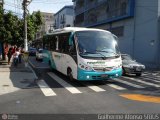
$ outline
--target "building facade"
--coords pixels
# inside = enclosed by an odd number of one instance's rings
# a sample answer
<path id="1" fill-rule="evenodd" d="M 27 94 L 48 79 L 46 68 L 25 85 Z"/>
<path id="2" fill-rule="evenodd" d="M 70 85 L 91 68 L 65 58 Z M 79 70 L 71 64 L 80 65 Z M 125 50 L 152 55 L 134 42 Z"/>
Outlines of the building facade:
<path id="1" fill-rule="evenodd" d="M 135 59 L 140 62 L 144 64 L 149 68 L 160 68 L 160 33 L 159 35 L 160 29 L 160 0 L 73 0 L 75 7 L 75 26 L 80 27 L 91 27 L 103 29 L 111 31 L 113 33 L 119 37 L 119 41 L 118 42 L 121 53 L 125 53 L 129 54 Z"/>
<path id="2" fill-rule="evenodd" d="M 35 37 L 34 42 L 37 43 L 38 41 L 41 42 L 42 45 L 42 39 L 44 34 L 52 32 L 54 29 L 53 25 L 54 27 L 54 14 L 52 13 L 41 12 L 42 16 L 43 24 L 40 29 L 36 34 Z"/>
<path id="3" fill-rule="evenodd" d="M 57 29 L 67 27 L 71 26 L 70 27 L 74 26 L 73 25 L 73 23 L 74 11 L 73 6 L 64 6 L 62 9 L 57 12 L 54 16 L 55 17 L 54 28 Z"/>

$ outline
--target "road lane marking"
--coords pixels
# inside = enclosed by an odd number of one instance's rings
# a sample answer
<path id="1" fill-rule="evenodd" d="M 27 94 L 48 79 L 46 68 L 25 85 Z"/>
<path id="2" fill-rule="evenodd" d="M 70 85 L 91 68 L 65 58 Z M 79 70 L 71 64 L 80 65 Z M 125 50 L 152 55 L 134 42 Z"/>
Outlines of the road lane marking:
<path id="1" fill-rule="evenodd" d="M 30 60 L 28 61 L 30 65 L 34 68 L 35 68 L 35 64 L 34 66 L 33 64 Z"/>
<path id="2" fill-rule="evenodd" d="M 155 84 L 148 82 L 143 81 L 139 79 L 132 78 L 128 77 L 124 77 L 123 75 L 123 78 L 129 79 L 133 81 L 139 82 L 144 84 L 156 87 L 160 87 L 160 85 Z"/>
<path id="3" fill-rule="evenodd" d="M 30 60 L 29 63 L 33 68 L 42 69 L 49 69 L 51 67 L 42 67 L 34 65 Z"/>
<path id="4" fill-rule="evenodd" d="M 145 88 L 139 85 L 134 84 L 123 80 L 116 78 L 112 79 L 114 80 L 124 84 L 137 88 Z"/>
<path id="5" fill-rule="evenodd" d="M 160 78 L 160 74 L 158 73 L 154 74 L 156 73 L 152 74 L 152 73 L 145 74 L 147 73 L 143 73 L 142 76 L 146 77 L 147 76 L 151 76 L 149 77 L 153 76 L 159 78 Z"/>
<path id="6" fill-rule="evenodd" d="M 109 86 L 115 89 L 120 90 L 125 90 L 127 89 L 114 84 L 106 84 Z"/>
<path id="7" fill-rule="evenodd" d="M 47 74 L 51 77 L 61 85 L 66 89 L 73 94 L 81 93 L 83 92 L 81 92 L 76 88 L 71 85 L 63 80 L 55 74 L 50 72 Z"/>
<path id="8" fill-rule="evenodd" d="M 158 80 L 155 79 L 157 78 L 146 77 L 141 78 L 147 80 L 148 80 L 160 83 L 160 81 Z"/>
<path id="9" fill-rule="evenodd" d="M 96 92 L 100 92 L 107 91 L 97 86 L 93 85 L 88 85 L 87 87 L 91 89 Z"/>
<path id="10" fill-rule="evenodd" d="M 47 84 L 44 80 L 39 80 L 37 83 L 41 90 L 45 96 L 56 96 L 56 94 Z"/>
<path id="11" fill-rule="evenodd" d="M 32 68 L 31 66 L 28 66 L 30 70 L 31 70 L 35 77 L 35 79 L 39 79 L 38 78 L 35 72 Z"/>
<path id="12" fill-rule="evenodd" d="M 123 94 L 119 96 L 132 100 L 140 101 L 145 102 L 159 103 L 160 103 L 160 97 L 150 96 L 143 95 L 139 94 Z"/>

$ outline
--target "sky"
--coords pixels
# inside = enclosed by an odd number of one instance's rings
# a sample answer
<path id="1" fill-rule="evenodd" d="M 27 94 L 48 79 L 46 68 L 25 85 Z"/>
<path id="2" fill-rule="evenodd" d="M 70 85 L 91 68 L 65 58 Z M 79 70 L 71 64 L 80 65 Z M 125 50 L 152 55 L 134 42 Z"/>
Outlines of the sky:
<path id="1" fill-rule="evenodd" d="M 57 12 L 62 8 L 67 5 L 73 5 L 73 4 L 72 0 L 32 0 L 32 2 L 27 6 L 29 7 L 27 7 L 30 13 L 34 12 L 32 11 L 36 11 L 40 10 L 42 12 L 55 13 Z M 14 13 L 20 16 L 23 15 L 22 4 L 21 4 L 23 0 L 4 0 L 4 9 L 7 11 L 11 10 Z"/>
<path id="2" fill-rule="evenodd" d="M 56 13 L 57 12 L 66 5 L 73 5 L 73 4 L 72 0 L 32 0 L 32 1 L 28 8 L 30 9 L 28 10 L 32 13 L 34 11 L 35 11 L 39 10 L 43 12 Z"/>

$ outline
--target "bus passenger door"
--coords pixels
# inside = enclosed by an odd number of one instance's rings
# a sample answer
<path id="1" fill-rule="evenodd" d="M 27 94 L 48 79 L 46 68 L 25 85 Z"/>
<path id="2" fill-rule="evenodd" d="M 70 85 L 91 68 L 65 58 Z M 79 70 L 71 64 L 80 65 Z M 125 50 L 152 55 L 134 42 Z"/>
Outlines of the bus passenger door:
<path id="1" fill-rule="evenodd" d="M 62 62 L 63 60 L 62 65 L 63 63 L 62 70 L 65 75 L 67 75 L 67 69 L 70 68 L 71 68 L 71 71 L 72 69 L 74 75 L 72 75 L 76 78 L 75 76 L 77 76 L 77 65 L 75 61 L 76 61 L 77 57 L 76 49 L 75 44 L 73 41 L 73 44 L 69 44 L 69 41 L 67 40 L 72 39 L 72 42 L 73 40 L 74 42 L 73 36 L 69 38 L 70 34 L 68 34 L 65 38 L 65 40 L 63 44 L 63 48 L 62 46 L 63 50 L 64 48 L 63 53 L 64 53 L 62 57 L 63 58 Z"/>
<path id="2" fill-rule="evenodd" d="M 60 37 L 59 36 L 55 36 L 56 40 L 56 46 L 55 53 L 54 51 L 52 55 L 55 63 L 56 69 L 57 71 L 61 72 L 62 68 L 61 70 L 62 66 L 61 60 L 62 58 L 61 59 L 62 55 L 63 54 L 61 54 L 59 45 L 60 41 Z"/>

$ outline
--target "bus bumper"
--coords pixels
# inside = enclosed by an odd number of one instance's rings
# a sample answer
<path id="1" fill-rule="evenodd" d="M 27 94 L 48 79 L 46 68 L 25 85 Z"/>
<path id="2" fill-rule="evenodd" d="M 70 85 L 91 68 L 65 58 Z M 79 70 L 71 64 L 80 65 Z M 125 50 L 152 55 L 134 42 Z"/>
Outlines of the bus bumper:
<path id="1" fill-rule="evenodd" d="M 105 72 L 101 72 L 91 71 L 85 71 L 81 69 L 78 69 L 78 73 L 77 80 L 88 80 L 86 81 L 91 80 L 107 80 L 111 78 L 116 78 L 122 76 L 122 68 L 121 68 L 114 70 Z"/>

